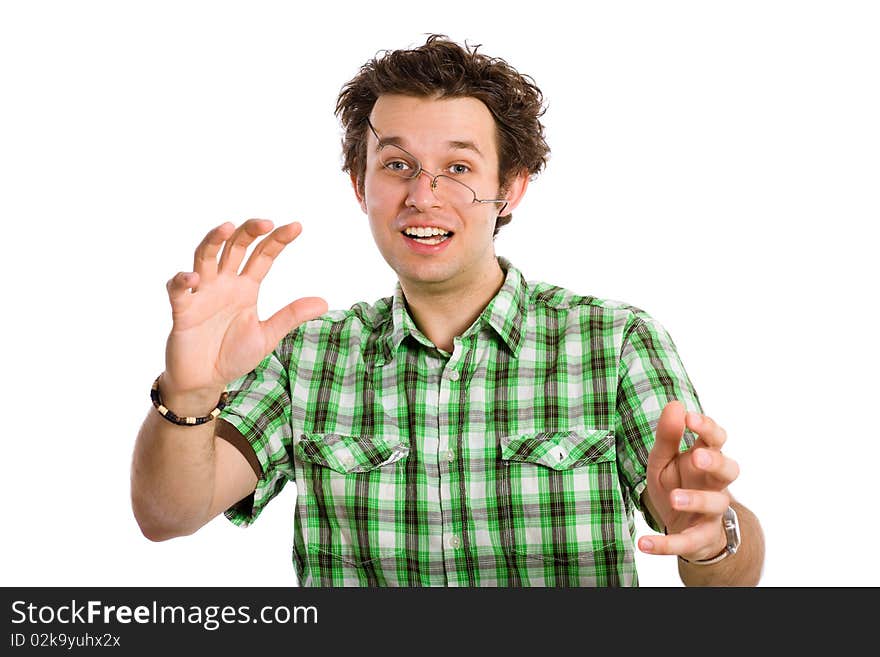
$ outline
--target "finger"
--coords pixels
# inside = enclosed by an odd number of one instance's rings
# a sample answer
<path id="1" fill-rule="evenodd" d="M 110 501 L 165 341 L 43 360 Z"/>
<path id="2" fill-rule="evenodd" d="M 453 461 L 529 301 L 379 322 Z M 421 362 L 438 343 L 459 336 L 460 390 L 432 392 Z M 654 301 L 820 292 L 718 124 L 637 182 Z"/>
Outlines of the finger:
<path id="1" fill-rule="evenodd" d="M 217 255 L 222 245 L 234 233 L 234 224 L 226 222 L 209 231 L 195 250 L 193 270 L 199 274 L 203 283 L 209 281 L 216 277 L 217 269 Z"/>
<path id="2" fill-rule="evenodd" d="M 275 348 L 278 342 L 289 332 L 304 322 L 317 317 L 328 311 L 328 304 L 324 299 L 317 297 L 305 297 L 292 302 L 261 323 L 267 333 L 267 351 Z"/>
<path id="3" fill-rule="evenodd" d="M 689 527 L 682 532 L 665 535 L 654 535 L 641 537 L 638 542 L 639 549 L 646 553 L 660 555 L 681 555 L 689 560 L 710 558 L 720 551 L 720 539 L 723 539 L 723 530 L 720 520 L 720 515 L 705 516 L 705 520 Z"/>
<path id="4" fill-rule="evenodd" d="M 292 242 L 302 232 L 302 226 L 297 221 L 275 229 L 271 234 L 262 240 L 255 248 L 242 270 L 241 275 L 246 276 L 258 282 L 262 281 L 271 267 L 274 260 L 288 244 Z"/>
<path id="5" fill-rule="evenodd" d="M 687 427 L 697 434 L 707 446 L 719 449 L 724 445 L 727 439 L 727 434 L 724 429 L 708 416 L 695 413 L 689 412 L 686 418 Z"/>
<path id="6" fill-rule="evenodd" d="M 730 497 L 726 492 L 683 489 L 675 489 L 670 495 L 670 503 L 675 510 L 720 516 L 730 504 Z"/>
<path id="7" fill-rule="evenodd" d="M 659 467 L 664 467 L 679 454 L 679 448 L 685 426 L 685 406 L 679 401 L 675 400 L 670 402 L 664 407 L 658 422 L 655 433 L 655 443 L 650 455 L 650 460 Z"/>
<path id="8" fill-rule="evenodd" d="M 269 232 L 273 226 L 271 221 L 262 219 L 249 219 L 239 226 L 225 244 L 220 259 L 218 269 L 222 273 L 237 274 L 247 249 L 256 238 Z"/>
<path id="9" fill-rule="evenodd" d="M 166 287 L 170 301 L 174 304 L 178 303 L 186 297 L 189 289 L 199 285 L 199 274 L 194 272 L 179 272 L 166 283 Z"/>
<path id="10" fill-rule="evenodd" d="M 739 467 L 736 461 L 726 456 L 719 451 L 713 449 L 701 448 L 695 448 L 692 452 L 691 457 L 694 467 L 728 484 L 735 480 L 739 474 Z"/>

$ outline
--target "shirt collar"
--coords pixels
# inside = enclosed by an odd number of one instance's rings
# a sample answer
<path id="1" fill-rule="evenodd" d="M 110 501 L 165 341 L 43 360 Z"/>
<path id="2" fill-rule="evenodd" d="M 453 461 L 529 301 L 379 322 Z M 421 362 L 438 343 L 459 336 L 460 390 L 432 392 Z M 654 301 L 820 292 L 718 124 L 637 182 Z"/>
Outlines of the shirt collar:
<path id="1" fill-rule="evenodd" d="M 526 284 L 521 272 L 503 257 L 498 257 L 499 266 L 505 273 L 505 280 L 502 286 L 474 323 L 462 336 L 467 336 L 478 332 L 482 326 L 491 327 L 508 348 L 515 359 L 518 355 L 523 341 L 523 330 L 527 309 L 526 299 L 527 293 Z M 428 348 L 433 346 L 417 327 L 407 310 L 402 287 L 398 281 L 392 301 L 390 331 L 386 337 L 386 349 L 384 354 L 386 362 L 393 358 L 402 342 L 408 335 Z"/>
<path id="2" fill-rule="evenodd" d="M 500 290 L 484 310 L 480 317 L 483 324 L 494 329 L 507 346 L 514 358 L 518 356 L 523 340 L 523 332 L 527 311 L 527 286 L 521 272 L 506 259 L 502 257 L 498 257 L 499 264 L 506 273 L 505 281 Z"/>

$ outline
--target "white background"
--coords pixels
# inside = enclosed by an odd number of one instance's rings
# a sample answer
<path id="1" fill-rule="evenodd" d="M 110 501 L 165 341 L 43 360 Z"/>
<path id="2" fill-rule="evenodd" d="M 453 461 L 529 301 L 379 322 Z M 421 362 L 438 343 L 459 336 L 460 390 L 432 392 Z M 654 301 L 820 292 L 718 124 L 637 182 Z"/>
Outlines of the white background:
<path id="1" fill-rule="evenodd" d="M 241 530 L 219 517 L 193 536 L 154 545 L 141 536 L 129 507 L 129 468 L 134 438 L 149 406 L 148 386 L 163 367 L 164 341 L 171 324 L 164 281 L 191 266 L 192 251 L 208 228 L 256 216 L 304 224 L 303 236 L 283 254 L 264 284 L 260 306 L 265 316 L 299 295 L 323 295 L 334 309 L 391 294 L 395 278 L 379 255 L 340 166 L 340 129 L 332 110 L 340 87 L 380 50 L 420 45 L 431 31 L 476 44 L 535 78 L 549 105 L 544 119 L 553 156 L 496 244 L 528 277 L 643 307 L 670 330 L 706 410 L 729 431 L 728 452 L 742 467 L 731 492 L 760 516 L 768 542 L 763 586 L 880 586 L 874 483 L 878 461 L 877 224 L 880 219 L 880 19 L 872 2 L 500 2 L 384 3 L 154 2 L 5 2 L 0 10 L 0 211 L 3 226 L 2 447 L 0 482 L 6 513 L 0 544 L 0 582 L 4 585 L 294 585 L 290 556 L 295 489 L 290 485 L 251 529 Z M 674 558 L 638 555 L 642 586 L 679 586 Z"/>

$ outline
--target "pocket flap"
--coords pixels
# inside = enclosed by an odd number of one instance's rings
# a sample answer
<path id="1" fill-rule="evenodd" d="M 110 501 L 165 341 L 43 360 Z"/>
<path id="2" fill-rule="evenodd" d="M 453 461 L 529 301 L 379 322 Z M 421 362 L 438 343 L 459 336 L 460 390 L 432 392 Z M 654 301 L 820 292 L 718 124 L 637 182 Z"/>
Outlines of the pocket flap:
<path id="1" fill-rule="evenodd" d="M 387 439 L 381 436 L 353 436 L 331 433 L 302 433 L 296 445 L 296 453 L 303 460 L 327 467 L 342 474 L 364 472 L 401 460 L 409 454 L 409 445 L 403 443 L 398 439 Z"/>
<path id="2" fill-rule="evenodd" d="M 509 461 L 537 463 L 556 470 L 563 470 L 593 463 L 612 461 L 616 458 L 614 435 L 612 430 L 602 429 L 579 429 L 563 432 L 545 432 L 501 437 L 502 460 Z"/>

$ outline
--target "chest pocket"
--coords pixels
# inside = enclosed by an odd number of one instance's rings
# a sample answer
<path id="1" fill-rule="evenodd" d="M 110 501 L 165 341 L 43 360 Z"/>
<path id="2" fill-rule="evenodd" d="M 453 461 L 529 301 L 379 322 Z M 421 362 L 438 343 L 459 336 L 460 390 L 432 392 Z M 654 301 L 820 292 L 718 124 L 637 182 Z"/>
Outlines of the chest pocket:
<path id="1" fill-rule="evenodd" d="M 387 438 L 380 436 L 352 436 L 332 433 L 312 434 L 303 433 L 296 445 L 295 451 L 297 456 L 304 461 L 329 468 L 339 474 L 364 473 L 394 463 L 408 456 L 410 449 L 409 445 L 401 442 L 399 438 Z"/>
<path id="2" fill-rule="evenodd" d="M 544 432 L 515 436 L 501 437 L 502 461 L 511 462 L 534 463 L 558 471 L 581 467 L 593 463 L 614 461 L 616 457 L 614 435 L 612 431 L 604 429 L 578 429 L 578 430 L 559 432 Z"/>
<path id="3" fill-rule="evenodd" d="M 406 584 L 399 577 L 407 569 L 398 567 L 406 546 L 397 509 L 402 507 L 406 492 L 406 459 L 410 452 L 409 444 L 396 435 L 355 436 L 335 433 L 301 433 L 294 449 L 297 466 L 297 526 L 295 550 L 299 550 L 300 576 L 303 580 L 321 586 L 385 586 Z"/>
<path id="4" fill-rule="evenodd" d="M 610 583 L 615 575 L 622 548 L 616 530 L 624 510 L 617 476 L 615 437 L 612 430 L 580 428 L 569 431 L 543 432 L 502 437 L 500 441 L 502 466 L 499 508 L 502 512 L 501 545 L 523 584 L 538 584 L 552 581 L 555 585 L 591 582 L 595 584 Z"/>

